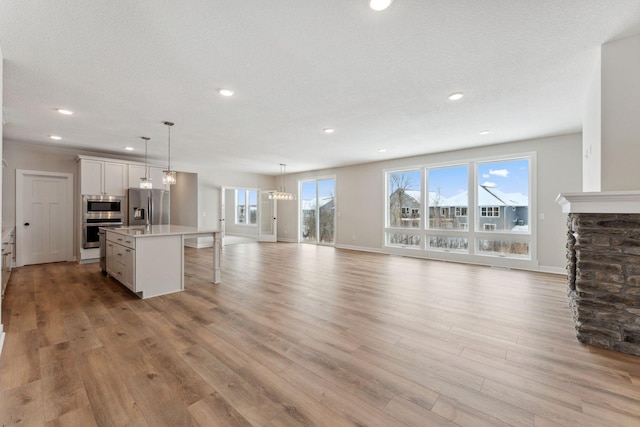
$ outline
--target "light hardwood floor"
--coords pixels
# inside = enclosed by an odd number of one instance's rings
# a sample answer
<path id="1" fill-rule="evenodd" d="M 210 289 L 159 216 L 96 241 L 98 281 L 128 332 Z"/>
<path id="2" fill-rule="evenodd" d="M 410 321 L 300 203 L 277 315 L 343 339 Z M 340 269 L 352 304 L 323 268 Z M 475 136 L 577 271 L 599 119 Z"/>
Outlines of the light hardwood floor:
<path id="1" fill-rule="evenodd" d="M 307 245 L 251 243 L 224 247 L 222 259 L 222 284 L 211 285 L 211 249 L 186 249 L 187 291 L 142 301 L 100 273 L 98 264 L 61 263 L 16 269 L 7 290 L 2 317 L 8 334 L 0 361 L 0 425 L 99 426 L 291 426 L 302 425 L 337 426 L 461 425 L 466 426 L 640 426 L 640 358 L 589 347 L 576 342 L 563 276 L 514 271 L 348 251 Z"/>

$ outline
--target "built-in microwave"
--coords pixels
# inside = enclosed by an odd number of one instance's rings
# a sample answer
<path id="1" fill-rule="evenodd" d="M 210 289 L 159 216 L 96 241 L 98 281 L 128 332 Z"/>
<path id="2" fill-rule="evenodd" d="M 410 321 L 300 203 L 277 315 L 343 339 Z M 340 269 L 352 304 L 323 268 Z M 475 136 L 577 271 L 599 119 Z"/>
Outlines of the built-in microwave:
<path id="1" fill-rule="evenodd" d="M 126 224 L 124 212 L 126 212 L 126 201 L 125 197 L 97 195 L 96 196 L 82 195 L 83 214 L 82 225 L 83 248 L 87 249 L 99 247 L 99 227 L 120 227 Z"/>
<path id="2" fill-rule="evenodd" d="M 109 196 L 99 195 L 95 196 L 85 195 L 82 198 L 84 219 L 91 218 L 124 218 L 125 204 L 123 197 L 115 196 Z"/>

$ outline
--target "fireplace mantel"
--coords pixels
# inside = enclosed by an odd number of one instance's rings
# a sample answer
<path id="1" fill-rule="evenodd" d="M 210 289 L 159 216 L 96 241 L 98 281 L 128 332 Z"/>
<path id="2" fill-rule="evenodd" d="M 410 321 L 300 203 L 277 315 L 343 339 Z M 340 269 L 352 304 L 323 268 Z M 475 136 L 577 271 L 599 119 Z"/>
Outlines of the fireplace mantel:
<path id="1" fill-rule="evenodd" d="M 610 213 L 621 214 L 640 214 L 640 191 L 613 191 L 609 192 L 592 192 L 570 193 L 563 193 L 558 195 L 556 202 L 561 205 L 563 213 L 601 213 L 606 214 Z"/>

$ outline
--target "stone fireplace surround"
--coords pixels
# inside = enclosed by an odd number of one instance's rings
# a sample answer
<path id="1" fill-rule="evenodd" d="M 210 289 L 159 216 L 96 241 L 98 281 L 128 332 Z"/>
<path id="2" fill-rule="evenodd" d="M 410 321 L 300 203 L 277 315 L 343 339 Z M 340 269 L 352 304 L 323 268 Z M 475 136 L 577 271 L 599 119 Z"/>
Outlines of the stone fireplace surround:
<path id="1" fill-rule="evenodd" d="M 568 296 L 573 315 L 578 340 L 591 345 L 640 356 L 640 192 L 618 192 L 581 193 L 561 194 L 556 200 L 562 207 L 563 212 L 569 214 L 567 220 L 567 254 Z"/>

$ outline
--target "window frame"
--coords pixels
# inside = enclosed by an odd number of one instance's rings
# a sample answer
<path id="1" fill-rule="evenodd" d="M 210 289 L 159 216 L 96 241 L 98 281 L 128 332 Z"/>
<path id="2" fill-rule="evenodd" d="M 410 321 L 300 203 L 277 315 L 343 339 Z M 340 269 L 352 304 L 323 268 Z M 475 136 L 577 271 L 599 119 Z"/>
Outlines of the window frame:
<path id="1" fill-rule="evenodd" d="M 235 195 L 234 200 L 234 225 L 252 227 L 257 227 L 258 223 L 258 199 L 259 193 L 257 189 L 243 188 L 235 188 L 234 191 Z M 254 222 L 250 222 L 251 218 L 251 200 L 250 193 L 255 192 L 256 202 L 254 206 L 255 210 L 255 215 Z M 239 216 L 241 206 L 244 208 L 244 215 L 245 221 L 240 223 Z M 244 193 L 244 204 L 240 206 L 239 198 L 240 191 Z"/>
<path id="2" fill-rule="evenodd" d="M 383 169 L 382 174 L 384 193 L 384 224 L 382 232 L 382 246 L 388 253 L 455 261 L 494 265 L 517 268 L 537 268 L 537 202 L 536 175 L 537 155 L 534 151 L 439 163 L 427 163 L 417 166 Z M 478 185 L 482 182 L 478 174 L 479 166 L 486 163 L 496 163 L 526 160 L 528 165 L 528 187 L 527 192 L 528 202 L 526 223 L 527 227 L 526 231 L 516 230 L 484 230 L 477 204 L 478 196 Z M 449 212 L 455 222 L 452 229 L 429 228 L 430 216 L 429 206 L 427 201 L 429 169 L 458 167 L 468 166 L 468 203 L 466 207 L 467 215 L 458 215 L 464 212 L 464 206 L 457 206 Z M 410 228 L 392 227 L 389 220 L 390 204 L 388 199 L 390 174 L 405 171 L 419 171 L 422 178 L 420 184 L 421 223 L 419 228 Z M 507 249 L 510 241 L 515 245 L 528 244 L 528 255 L 493 253 L 480 250 L 479 244 L 481 240 L 500 240 Z M 457 238 L 468 237 L 468 251 L 435 249 L 430 247 L 430 239 L 434 236 Z M 393 234 L 419 235 L 420 246 L 397 244 L 391 244 L 388 237 Z M 491 210 L 492 216 L 481 218 L 492 219 L 500 219 L 503 214 L 498 206 Z M 458 218 L 465 222 L 458 222 Z"/>

